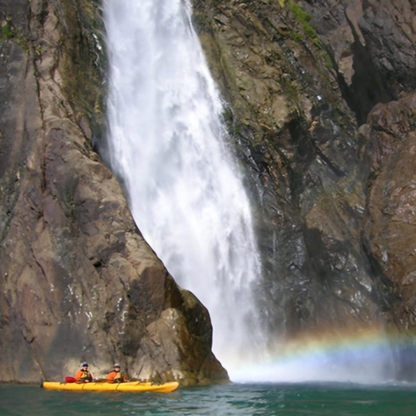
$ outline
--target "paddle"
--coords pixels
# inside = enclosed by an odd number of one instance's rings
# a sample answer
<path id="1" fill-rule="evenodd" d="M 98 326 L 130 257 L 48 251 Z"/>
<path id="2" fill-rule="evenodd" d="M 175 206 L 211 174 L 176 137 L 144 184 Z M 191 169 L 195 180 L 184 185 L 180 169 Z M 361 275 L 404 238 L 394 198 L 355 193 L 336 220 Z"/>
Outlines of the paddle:
<path id="1" fill-rule="evenodd" d="M 65 378 L 65 382 L 68 383 L 76 383 L 77 381 L 74 377 L 66 376 Z M 108 381 L 105 379 L 98 379 L 96 380 L 91 381 L 97 383 L 103 383 Z"/>

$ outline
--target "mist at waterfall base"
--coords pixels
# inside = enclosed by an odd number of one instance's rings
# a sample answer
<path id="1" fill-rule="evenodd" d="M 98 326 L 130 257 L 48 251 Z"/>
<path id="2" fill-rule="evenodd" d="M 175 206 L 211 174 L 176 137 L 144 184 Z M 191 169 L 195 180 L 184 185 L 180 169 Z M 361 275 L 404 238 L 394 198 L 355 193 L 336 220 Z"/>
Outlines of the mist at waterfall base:
<path id="1" fill-rule="evenodd" d="M 390 379 L 394 366 L 388 342 L 355 348 L 353 339 L 341 348 L 328 350 L 324 343 L 318 348 L 290 355 L 280 338 L 276 344 L 283 347 L 266 348 L 267 341 L 252 296 L 251 285 L 260 278 L 261 267 L 254 234 L 249 201 L 243 186 L 243 179 L 229 149 L 230 141 L 221 119 L 223 105 L 207 67 L 198 38 L 192 27 L 190 2 L 181 0 L 110 0 L 103 2 L 109 55 L 110 78 L 108 108 L 109 138 L 111 165 L 126 187 L 133 216 L 144 237 L 179 284 L 194 293 L 209 310 L 213 326 L 213 351 L 234 381 L 273 381 L 344 380 L 373 383 Z"/>
<path id="2" fill-rule="evenodd" d="M 269 358 L 264 361 L 245 366 L 240 373 L 236 372 L 234 375 L 238 381 L 254 382 L 308 382 L 315 381 L 326 382 L 331 381 L 366 384 L 395 383 L 397 379 L 416 380 L 414 375 L 416 368 L 414 345 L 410 339 L 404 339 L 395 334 L 388 335 L 380 330 L 369 330 L 360 334 L 349 334 L 343 337 L 323 336 L 305 337 L 297 341 L 276 347 L 273 353 L 269 351 Z"/>

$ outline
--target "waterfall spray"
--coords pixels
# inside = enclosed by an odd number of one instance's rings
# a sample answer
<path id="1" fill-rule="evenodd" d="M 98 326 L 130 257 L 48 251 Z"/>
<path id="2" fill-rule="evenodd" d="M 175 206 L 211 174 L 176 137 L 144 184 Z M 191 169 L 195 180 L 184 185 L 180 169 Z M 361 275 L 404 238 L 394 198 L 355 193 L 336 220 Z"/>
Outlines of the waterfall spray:
<path id="1" fill-rule="evenodd" d="M 105 16 L 110 68 L 110 84 L 108 106 L 109 131 L 112 168 L 125 183 L 133 216 L 144 237 L 156 252 L 178 283 L 195 294 L 209 310 L 213 325 L 213 351 L 233 378 L 233 371 L 243 359 L 253 358 L 262 339 L 260 328 L 251 292 L 251 285 L 260 275 L 260 264 L 252 223 L 249 203 L 240 174 L 229 149 L 227 132 L 221 120 L 223 105 L 210 74 L 200 45 L 191 23 L 191 8 L 188 1 L 174 0 L 112 0 L 105 2 Z"/>

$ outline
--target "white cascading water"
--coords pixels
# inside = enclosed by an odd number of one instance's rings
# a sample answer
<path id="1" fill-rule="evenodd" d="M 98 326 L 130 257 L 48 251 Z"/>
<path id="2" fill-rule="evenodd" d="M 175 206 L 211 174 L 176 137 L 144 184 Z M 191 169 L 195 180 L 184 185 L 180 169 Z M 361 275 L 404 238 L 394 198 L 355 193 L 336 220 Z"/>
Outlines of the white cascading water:
<path id="1" fill-rule="evenodd" d="M 106 0 L 104 10 L 109 54 L 110 76 L 108 111 L 111 158 L 112 167 L 124 181 L 129 196 L 132 213 L 144 237 L 163 261 L 178 283 L 195 294 L 209 310 L 213 325 L 213 351 L 232 377 L 242 360 L 253 358 L 262 339 L 249 285 L 260 275 L 260 265 L 252 223 L 249 202 L 242 183 L 242 178 L 227 149 L 227 133 L 221 121 L 223 106 L 205 61 L 199 40 L 192 27 L 190 2 L 183 0 Z"/>
<path id="2" fill-rule="evenodd" d="M 352 341 L 334 353 L 324 347 L 306 354 L 284 359 L 284 337 L 280 337 L 274 348 L 266 352 L 265 342 L 251 292 L 251 285 L 260 276 L 260 263 L 253 231 L 249 202 L 242 184 L 242 178 L 227 146 L 227 133 L 221 121 L 223 106 L 207 67 L 199 41 L 191 25 L 191 8 L 188 0 L 104 0 L 104 8 L 110 71 L 108 110 L 109 136 L 112 169 L 122 178 L 129 196 L 131 210 L 141 232 L 181 286 L 192 291 L 209 310 L 214 328 L 213 351 L 228 371 L 232 380 L 273 381 L 333 380 L 371 383 L 388 379 L 393 364 L 390 349 L 386 343 L 364 346 L 357 350 Z"/>

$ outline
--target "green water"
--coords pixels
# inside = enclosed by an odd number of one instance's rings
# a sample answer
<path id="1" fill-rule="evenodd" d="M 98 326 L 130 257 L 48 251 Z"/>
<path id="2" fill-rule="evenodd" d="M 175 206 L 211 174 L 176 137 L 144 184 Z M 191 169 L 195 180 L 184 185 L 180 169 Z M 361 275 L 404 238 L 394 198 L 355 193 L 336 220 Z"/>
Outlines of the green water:
<path id="1" fill-rule="evenodd" d="M 48 391 L 32 386 L 20 386 L 0 385 L 0 416 L 27 415 L 33 416 L 44 415 L 208 415 L 216 416 L 229 415 L 335 415 L 375 415 L 379 416 L 416 415 L 416 385 L 366 386 L 329 383 L 327 384 L 239 384 L 193 388 L 181 388 L 170 394 L 142 393 L 131 394 L 123 393 L 67 392 Z"/>

